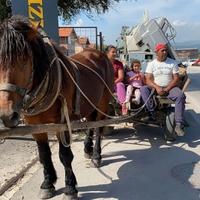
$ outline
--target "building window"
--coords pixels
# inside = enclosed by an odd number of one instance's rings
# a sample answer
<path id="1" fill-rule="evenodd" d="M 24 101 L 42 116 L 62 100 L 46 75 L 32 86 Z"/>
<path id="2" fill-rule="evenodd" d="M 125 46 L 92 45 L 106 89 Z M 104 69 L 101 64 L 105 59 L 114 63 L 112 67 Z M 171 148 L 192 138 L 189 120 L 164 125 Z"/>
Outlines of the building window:
<path id="1" fill-rule="evenodd" d="M 60 37 L 60 42 L 59 40 L 60 44 L 68 44 L 68 37 Z"/>

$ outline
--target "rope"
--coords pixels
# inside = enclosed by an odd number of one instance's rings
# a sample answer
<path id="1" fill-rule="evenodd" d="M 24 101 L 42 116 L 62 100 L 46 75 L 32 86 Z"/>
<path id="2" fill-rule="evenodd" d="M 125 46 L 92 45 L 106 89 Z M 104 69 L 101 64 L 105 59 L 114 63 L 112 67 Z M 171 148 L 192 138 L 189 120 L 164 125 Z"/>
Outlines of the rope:
<path id="1" fill-rule="evenodd" d="M 82 66 L 83 66 L 91 71 L 99 77 L 100 79 L 104 84 L 113 98 L 114 98 L 116 102 L 118 101 L 116 97 L 115 97 L 110 89 L 104 80 L 96 71 L 84 64 L 78 61 L 73 59 L 74 58 L 68 58 L 70 59 L 74 62 L 80 64 Z M 153 94 L 155 90 L 154 89 L 152 95 L 151 93 L 148 99 L 144 104 L 142 104 L 144 105 L 136 109 L 132 109 L 132 111 L 135 111 L 137 115 L 141 110 L 142 112 L 142 110 L 146 105 L 149 100 L 149 99 Z M 96 67 L 97 67 L 96 63 L 92 60 L 87 59 L 90 61 L 88 62 L 90 62 Z M 131 117 L 134 116 L 136 115 L 131 115 Z"/>
<path id="2" fill-rule="evenodd" d="M 72 143 L 72 134 L 71 123 L 70 121 L 68 108 L 66 100 L 63 96 L 60 95 L 62 99 L 62 107 L 61 118 L 61 123 L 64 123 L 66 120 L 68 129 L 69 137 L 69 144 L 66 140 L 65 133 L 65 131 L 60 132 L 60 137 L 61 143 L 62 143 L 64 147 L 70 147 Z M 54 57 L 50 64 L 50 66 L 54 64 L 53 63 L 57 60 L 56 59 L 59 57 Z M 63 114 L 64 112 L 64 115 L 62 115 Z"/>
<path id="3" fill-rule="evenodd" d="M 96 74 L 106 87 L 113 98 L 117 101 L 116 97 L 114 96 L 112 91 L 111 91 L 109 87 L 105 81 L 96 71 L 84 64 L 78 61 L 71 58 L 68 59 L 70 59 L 74 62 L 79 64 L 83 66 L 91 71 L 95 74 Z M 93 60 L 89 60 L 88 58 L 89 62 L 90 62 L 96 67 L 98 68 L 96 64 Z"/>
<path id="4" fill-rule="evenodd" d="M 105 116 L 109 118 L 111 118 L 115 119 L 118 117 L 112 116 L 111 116 L 107 114 L 102 111 L 91 102 L 91 101 L 85 94 L 76 82 L 74 78 L 70 72 L 61 59 L 59 59 L 60 62 L 63 66 L 67 72 L 71 79 L 75 85 L 79 90 L 80 92 L 89 103 L 90 105 L 100 113 Z"/>
<path id="5" fill-rule="evenodd" d="M 60 62 L 63 66 L 67 72 L 71 79 L 75 85 L 79 90 L 81 94 L 82 94 L 92 107 L 98 111 L 98 112 L 107 117 L 113 119 L 119 119 L 119 117 L 117 116 L 111 116 L 105 113 L 95 106 L 85 94 L 76 82 L 74 78 L 70 72 L 61 59 L 59 59 Z M 124 118 L 124 120 L 129 119 L 136 115 L 143 110 L 143 109 L 146 105 L 149 100 L 153 94 L 155 90 L 153 88 L 147 100 L 140 108 L 134 110 L 137 112 L 133 114 Z"/>
<path id="6" fill-rule="evenodd" d="M 72 143 L 72 133 L 71 124 L 69 116 L 69 112 L 67 104 L 65 97 L 61 96 L 62 104 L 62 110 L 63 112 L 61 112 L 61 118 L 61 123 L 67 122 L 69 137 L 69 144 L 66 140 L 65 133 L 65 131 L 60 132 L 60 137 L 61 143 L 62 143 L 64 147 L 70 147 Z M 62 115 L 63 113 L 65 114 L 63 115 Z"/>
<path id="7" fill-rule="evenodd" d="M 53 65 L 57 58 L 57 56 L 55 56 L 52 60 L 50 64 L 50 69 L 52 65 Z"/>
<path id="8" fill-rule="evenodd" d="M 48 110 L 55 102 L 60 92 L 62 77 L 60 64 L 57 59 L 57 58 L 56 54 L 55 56 L 51 61 L 49 70 L 46 74 L 44 78 L 36 90 L 31 93 L 26 95 L 26 98 L 24 98 L 23 113 L 28 116 L 32 116 L 37 115 Z M 56 68 L 53 66 L 56 61 Z M 55 72 L 57 75 L 56 79 L 55 77 Z M 48 79 L 53 78 L 53 81 Z"/>

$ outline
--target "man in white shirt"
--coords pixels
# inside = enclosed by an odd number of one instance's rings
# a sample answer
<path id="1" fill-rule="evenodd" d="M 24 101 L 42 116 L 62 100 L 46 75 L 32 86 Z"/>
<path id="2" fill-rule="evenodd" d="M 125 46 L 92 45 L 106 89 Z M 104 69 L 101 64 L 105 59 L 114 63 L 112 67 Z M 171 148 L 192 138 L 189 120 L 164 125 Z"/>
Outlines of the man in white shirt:
<path id="1" fill-rule="evenodd" d="M 155 48 L 156 55 L 157 55 L 156 59 L 155 59 L 147 65 L 145 78 L 146 77 L 146 85 L 142 87 L 141 88 L 141 95 L 144 102 L 146 102 L 150 94 L 152 89 L 154 88 L 156 93 L 161 96 L 164 95 L 168 98 L 174 101 L 175 101 L 175 119 L 176 123 L 175 132 L 176 132 L 178 136 L 182 136 L 186 133 L 184 132 L 183 119 L 183 115 L 185 108 L 185 98 L 186 98 L 183 92 L 177 86 L 179 80 L 178 67 L 176 61 L 167 57 L 168 53 L 167 52 L 167 45 L 162 43 L 158 43 Z M 146 105 L 146 107 L 149 113 L 148 120 L 156 120 L 154 110 L 154 103 L 152 98 L 150 98 Z"/>

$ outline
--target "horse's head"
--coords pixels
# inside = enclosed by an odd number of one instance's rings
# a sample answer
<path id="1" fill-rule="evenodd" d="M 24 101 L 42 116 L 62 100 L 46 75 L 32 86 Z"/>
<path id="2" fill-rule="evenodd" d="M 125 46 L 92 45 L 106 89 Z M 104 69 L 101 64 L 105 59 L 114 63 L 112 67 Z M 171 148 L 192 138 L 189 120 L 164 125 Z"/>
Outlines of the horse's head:
<path id="1" fill-rule="evenodd" d="M 11 19 L 7 20 L 0 24 L 0 118 L 2 123 L 7 127 L 14 127 L 18 125 L 20 118 L 20 113 L 22 109 L 24 98 L 27 92 L 31 88 L 32 84 L 33 76 L 33 61 L 32 56 L 33 52 L 30 44 L 32 40 L 34 40 L 36 33 L 34 30 L 26 20 L 18 16 L 19 17 L 12 17 Z"/>

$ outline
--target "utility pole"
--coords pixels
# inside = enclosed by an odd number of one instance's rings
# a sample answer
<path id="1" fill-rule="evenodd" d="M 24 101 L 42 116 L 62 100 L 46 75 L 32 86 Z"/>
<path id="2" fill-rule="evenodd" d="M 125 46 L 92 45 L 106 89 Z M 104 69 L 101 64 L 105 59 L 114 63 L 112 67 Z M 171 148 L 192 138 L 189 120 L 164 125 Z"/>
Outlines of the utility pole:
<path id="1" fill-rule="evenodd" d="M 99 32 L 99 33 L 98 37 L 99 35 L 100 47 L 100 51 L 103 51 L 103 39 L 102 32 Z"/>

